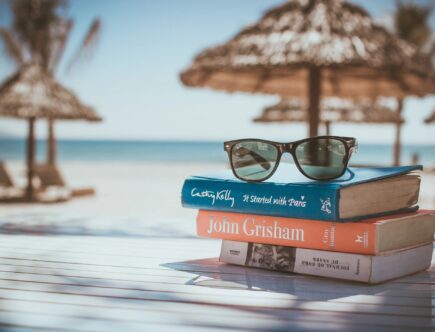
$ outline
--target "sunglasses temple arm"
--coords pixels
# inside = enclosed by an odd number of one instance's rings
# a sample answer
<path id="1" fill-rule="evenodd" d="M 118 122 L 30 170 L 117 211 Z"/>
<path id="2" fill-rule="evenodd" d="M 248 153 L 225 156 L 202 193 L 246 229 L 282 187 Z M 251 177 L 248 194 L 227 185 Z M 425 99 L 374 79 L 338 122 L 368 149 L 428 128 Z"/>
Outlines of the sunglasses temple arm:
<path id="1" fill-rule="evenodd" d="M 355 173 L 348 167 L 346 167 L 346 171 L 350 173 L 350 179 L 353 179 L 355 177 Z"/>
<path id="2" fill-rule="evenodd" d="M 347 161 L 346 162 L 348 163 L 353 153 L 357 153 L 358 151 L 358 143 L 356 139 L 352 139 L 351 144 L 351 146 L 349 148 L 349 152 L 347 157 Z"/>

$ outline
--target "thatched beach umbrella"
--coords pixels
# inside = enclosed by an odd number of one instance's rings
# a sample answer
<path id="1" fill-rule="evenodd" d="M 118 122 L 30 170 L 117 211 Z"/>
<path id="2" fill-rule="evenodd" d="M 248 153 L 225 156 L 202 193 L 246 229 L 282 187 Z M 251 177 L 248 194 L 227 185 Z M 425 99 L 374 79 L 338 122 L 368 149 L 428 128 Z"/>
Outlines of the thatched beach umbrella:
<path id="1" fill-rule="evenodd" d="M 400 124 L 404 122 L 403 118 L 394 110 L 380 103 L 373 103 L 366 101 L 359 101 L 346 100 L 335 98 L 322 99 L 319 121 L 324 124 L 326 129 L 326 135 L 330 135 L 330 124 L 336 122 L 340 122 L 360 124 Z M 268 123 L 275 122 L 306 122 L 308 117 L 308 113 L 303 101 L 294 99 L 282 100 L 278 103 L 265 108 L 259 117 L 254 118 L 254 122 Z"/>
<path id="2" fill-rule="evenodd" d="M 199 54 L 187 70 L 181 73 L 180 78 L 185 85 L 193 87 L 208 87 L 229 92 L 241 91 L 251 93 L 277 94 L 285 98 L 305 98 L 308 105 L 309 136 L 316 136 L 319 120 L 319 108 L 321 96 L 335 96 L 347 98 L 386 96 L 402 98 L 410 94 L 422 96 L 435 89 L 435 80 L 433 75 L 425 72 L 420 63 L 413 58 L 416 53 L 415 49 L 406 42 L 395 37 L 385 29 L 375 24 L 367 12 L 358 6 L 339 0 L 293 0 L 285 3 L 269 11 L 256 23 L 242 30 L 234 37 L 224 44 L 206 49 Z"/>
<path id="3" fill-rule="evenodd" d="M 24 66 L 16 73 L 5 81 L 0 87 L 0 116 L 24 119 L 28 120 L 29 126 L 27 144 L 27 199 L 33 200 L 33 189 L 32 182 L 35 159 L 35 121 L 38 119 L 47 119 L 51 122 L 58 119 L 70 120 L 79 119 L 90 121 L 101 121 L 101 119 L 92 108 L 82 104 L 72 91 L 68 90 L 60 84 L 49 74 L 39 66 L 33 64 L 29 64 Z M 54 160 L 55 148 L 53 128 L 49 129 L 49 148 L 48 148 Z"/>

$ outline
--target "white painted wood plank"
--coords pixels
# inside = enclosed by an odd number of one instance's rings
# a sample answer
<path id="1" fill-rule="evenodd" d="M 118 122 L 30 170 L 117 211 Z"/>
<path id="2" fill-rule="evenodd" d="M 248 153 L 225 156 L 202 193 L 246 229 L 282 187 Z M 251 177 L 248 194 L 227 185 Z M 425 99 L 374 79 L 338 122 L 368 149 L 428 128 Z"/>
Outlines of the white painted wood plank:
<path id="1" fill-rule="evenodd" d="M 86 307 L 74 305 L 68 305 L 39 302 L 38 304 L 23 301 L 3 300 L 2 305 L 7 307 L 7 312 L 13 312 L 22 313 L 23 315 L 32 314 L 67 318 L 71 317 L 85 320 L 89 319 L 107 321 L 117 321 L 147 324 L 162 324 L 194 326 L 246 329 L 252 330 L 257 328 L 262 329 L 273 328 L 281 326 L 284 322 L 278 317 L 274 317 L 263 314 L 246 312 L 242 312 L 233 308 L 215 308 L 215 315 L 208 311 L 208 315 L 202 315 L 198 314 L 194 311 L 186 312 L 181 312 L 165 310 L 152 310 L 152 305 L 145 310 L 136 310 L 120 308 L 102 307 L 93 307 L 92 312 Z M 240 314 L 225 315 L 228 310 Z"/>
<path id="2" fill-rule="evenodd" d="M 173 331 L 187 332 L 192 331 L 204 331 L 204 327 L 209 331 L 222 331 L 222 329 L 209 326 L 182 325 L 171 321 L 169 316 L 167 322 L 153 323 L 152 322 L 144 323 L 125 321 L 92 319 L 88 317 L 71 317 L 48 315 L 26 313 L 26 314 L 14 312 L 0 312 L 0 327 L 6 328 L 8 332 L 10 326 L 14 326 L 32 331 L 39 329 L 40 330 L 93 332 L 124 331 L 135 332 L 168 330 Z M 230 328 L 230 331 L 235 330 Z"/>
<path id="3" fill-rule="evenodd" d="M 395 290 L 391 292 L 392 296 L 402 296 L 421 297 L 425 298 L 434 296 L 433 292 L 428 292 L 427 289 L 417 289 L 412 285 L 407 286 L 409 289 L 395 285 L 385 287 L 385 285 L 374 286 L 362 285 L 354 283 L 347 283 L 321 278 L 317 278 L 304 279 L 302 278 L 285 280 L 281 278 L 277 279 L 270 277 L 259 276 L 254 273 L 261 270 L 241 268 L 248 273 L 244 275 L 234 275 L 210 274 L 206 273 L 198 274 L 187 274 L 183 276 L 177 276 L 175 280 L 170 276 L 160 275 L 160 271 L 155 275 L 160 276 L 159 282 L 178 285 L 188 283 L 194 283 L 198 279 L 200 275 L 210 278 L 238 284 L 237 288 L 248 289 L 262 289 L 270 292 L 274 292 L 279 298 L 279 293 L 289 293 L 297 295 L 300 293 L 321 293 L 327 298 L 334 298 L 359 294 L 375 295 L 390 290 Z M 134 274 L 135 280 L 144 282 L 147 276 L 154 276 L 148 272 L 145 274 Z M 108 272 L 104 271 L 96 275 L 103 279 L 106 278 Z M 52 270 L 54 275 L 58 271 L 67 271 L 60 268 Z M 35 269 L 42 268 L 36 264 Z M 15 267 L 19 272 L 21 267 Z M 130 276 L 128 274 L 123 278 Z M 80 282 L 79 278 L 76 282 Z M 329 295 L 323 293 L 331 293 Z"/>
<path id="4" fill-rule="evenodd" d="M 0 262 L 0 271 L 6 273 L 11 273 L 11 279 L 16 274 L 30 274 L 39 275 L 44 280 L 44 276 L 51 276 L 55 275 L 73 282 L 81 283 L 90 280 L 96 282 L 103 281 L 111 284 L 115 286 L 118 284 L 126 284 L 130 286 L 145 287 L 149 283 L 158 283 L 179 285 L 183 285 L 190 280 L 190 276 L 186 277 L 176 276 L 151 275 L 137 274 L 132 275 L 128 274 L 111 274 L 107 272 L 101 273 L 102 272 L 75 271 L 55 270 L 50 268 L 34 267 L 21 267 L 2 265 Z M 341 289 L 341 288 L 331 291 L 326 287 L 318 287 L 318 280 L 313 280 L 301 280 L 296 284 L 291 280 L 292 285 L 288 290 L 299 298 L 312 300 L 317 298 L 327 300 L 336 297 L 350 297 L 356 294 L 347 288 Z M 412 305 L 428 304 L 428 300 L 435 301 L 426 293 L 426 297 L 415 298 L 407 297 L 394 298 L 388 299 L 382 296 L 382 301 L 387 301 L 390 303 L 400 303 Z M 286 280 L 270 278 L 266 278 L 263 282 L 267 285 L 269 283 L 283 283 L 282 291 L 285 291 L 285 287 L 290 284 Z M 249 289 L 248 285 L 243 286 L 246 280 L 235 274 L 230 280 L 240 284 L 240 288 Z M 370 287 L 364 292 L 358 292 L 359 295 L 375 296 L 376 292 L 371 291 Z M 217 274 L 214 278 L 221 278 Z M 251 294 L 255 297 L 256 293 Z M 306 286 L 302 287 L 304 282 Z M 278 292 L 276 297 L 280 296 Z M 262 296 L 261 294 L 256 296 Z"/>
<path id="5" fill-rule="evenodd" d="M 382 327 L 392 330 L 432 327 L 435 270 L 397 280 L 377 286 L 371 286 L 339 281 L 236 267 L 220 264 L 214 259 L 208 258 L 218 256 L 220 241 L 192 239 L 148 238 L 135 239 L 125 238 L 54 236 L 0 236 L 0 307 L 2 302 L 7 304 L 7 310 L 0 308 L 9 318 L 20 313 L 26 317 L 43 316 L 58 328 L 56 318 L 75 320 L 79 327 L 94 327 L 100 330 L 118 324 L 120 328 L 143 329 L 145 323 L 153 324 L 157 327 L 178 325 L 177 319 L 189 318 L 190 322 L 195 321 L 195 315 L 186 307 L 205 304 L 210 312 L 215 308 L 221 308 L 218 327 L 235 328 L 251 327 L 260 330 L 269 327 L 285 330 L 295 327 L 294 321 L 300 322 L 297 329 L 353 329 L 363 325 L 370 326 L 370 330 L 376 330 Z M 107 323 L 107 315 L 100 307 L 112 302 L 118 306 L 126 302 L 147 303 L 149 312 L 158 303 L 174 309 L 173 314 L 164 314 L 157 310 L 151 321 L 136 313 L 131 313 L 132 308 L 111 308 L 113 316 L 126 312 L 123 316 L 128 322 L 116 322 L 112 325 Z M 90 303 L 89 317 L 64 317 L 65 307 L 50 310 L 57 302 L 47 303 L 47 296 L 54 300 L 67 302 L 72 298 L 86 298 Z M 206 285 L 210 278 L 238 284 L 242 289 L 220 289 L 197 286 Z M 32 312 L 32 306 L 35 302 L 42 303 L 38 312 Z M 225 326 L 221 325 L 224 317 L 232 317 Z M 206 319 L 212 313 L 202 312 L 201 319 Z M 267 313 L 263 320 L 258 320 L 253 316 L 260 317 Z M 313 321 L 313 315 L 321 320 Z M 15 312 L 10 308 L 14 302 Z M 241 318 L 236 321 L 237 313 Z M 254 323 L 260 321 L 265 325 Z"/>
<path id="6" fill-rule="evenodd" d="M 87 319 L 68 317 L 57 317 L 57 319 L 48 319 L 44 316 L 32 314 L 26 314 L 27 320 L 23 320 L 20 313 L 3 313 L 1 318 L 4 324 L 8 324 L 15 325 L 18 320 L 18 326 L 23 328 L 27 327 L 33 330 L 39 328 L 39 329 L 61 331 L 64 326 L 68 326 L 68 331 L 104 332 L 111 331 L 125 331 L 134 332 L 170 330 L 171 331 L 202 331 L 206 330 L 211 332 L 223 330 L 209 326 L 199 326 L 173 325 L 169 323 L 156 324 L 148 323 L 144 324 L 133 322 L 127 322 L 111 320 L 110 321 L 104 320 Z M 253 329 L 234 329 L 236 328 L 225 329 L 228 331 L 290 331 L 335 331 L 340 330 L 362 332 L 367 332 L 367 327 L 356 326 L 351 324 L 329 323 L 325 322 L 321 323 L 301 321 L 297 320 L 266 329 L 257 328 Z M 370 331 L 418 331 L 418 329 L 413 329 L 409 327 L 402 329 L 398 327 L 375 327 L 370 327 Z"/>
<path id="7" fill-rule="evenodd" d="M 168 270 L 155 270 L 151 268 L 146 270 L 131 268 L 123 268 L 61 263 L 23 261 L 21 260 L 0 260 L 0 265 L 8 271 L 25 271 L 25 269 L 31 269 L 31 271 L 45 271 L 49 274 L 61 274 L 101 278 L 140 281 L 156 281 L 166 283 L 174 283 L 179 284 L 190 283 L 198 278 L 200 275 L 232 282 L 238 283 L 240 288 L 248 289 L 253 288 L 285 293 L 292 292 L 297 295 L 305 291 L 314 295 L 322 293 L 332 293 L 336 292 L 337 296 L 361 294 L 375 295 L 384 290 L 371 286 L 361 285 L 354 283 L 336 282 L 328 279 L 311 277 L 306 278 L 300 275 L 295 275 L 279 274 L 287 277 L 275 278 L 275 275 L 262 275 L 250 274 L 261 270 L 242 268 L 245 274 L 209 273 L 197 273 Z M 434 292 L 429 292 L 409 291 L 402 289 L 390 293 L 392 297 L 404 296 L 423 297 L 435 297 Z"/>
<path id="8" fill-rule="evenodd" d="M 136 257 L 150 257 L 155 253 L 160 258 L 166 258 L 169 260 L 176 258 L 169 256 L 180 253 L 184 256 L 184 254 L 188 253 L 195 256 L 202 255 L 204 251 L 208 252 L 214 257 L 219 253 L 220 241 L 205 239 L 178 239 L 174 240 L 168 239 L 128 239 L 92 237 L 72 237 L 68 236 L 52 237 L 48 237 L 49 241 L 45 241 L 42 247 L 40 237 L 34 236 L 27 237 L 17 236 L 22 242 L 22 247 L 12 247 L 10 248 L 22 249 L 28 252 L 39 253 L 38 250 L 53 250 L 59 252 L 82 253 L 87 254 L 91 252 L 95 255 L 108 255 Z M 0 237 L 0 253 L 2 248 L 6 247 L 7 240 L 11 238 L 5 239 Z"/>
<path id="9" fill-rule="evenodd" d="M 102 248 L 95 244 L 86 246 L 77 244 L 78 245 L 58 245 L 49 247 L 33 246 L 24 247 L 24 243 L 22 246 L 10 246 L 0 242 L 0 253 L 7 253 L 12 252 L 16 254 L 29 255 L 49 255 L 53 253 L 75 254 L 79 256 L 92 253 L 95 256 L 104 256 L 127 257 L 133 258 L 152 257 L 165 258 L 169 260 L 186 260 L 193 256 L 214 257 L 218 256 L 220 249 L 220 244 L 201 248 L 196 248 L 194 244 L 190 245 L 191 241 L 189 241 L 189 246 L 179 243 L 184 246 L 181 248 L 168 247 L 164 246 L 159 247 L 147 245 L 139 247 L 123 247 L 116 249 L 116 243 L 109 242 L 110 246 L 106 248 Z"/>
<path id="10" fill-rule="evenodd" d="M 10 298 L 8 305 L 8 310 L 27 311 L 33 312 L 33 308 L 37 306 L 39 311 L 48 314 L 54 314 L 60 310 L 77 315 L 84 311 L 90 315 L 103 311 L 105 315 L 109 311 L 113 317 L 118 317 L 122 311 L 131 311 L 144 317 L 143 313 L 161 315 L 163 312 L 167 314 L 176 314 L 180 317 L 184 317 L 192 321 L 201 321 L 202 317 L 208 323 L 208 317 L 212 316 L 219 321 L 223 320 L 227 322 L 234 320 L 239 320 L 234 326 L 239 325 L 240 321 L 247 319 L 254 320 L 262 320 L 260 326 L 270 319 L 285 324 L 281 321 L 300 321 L 324 323 L 354 324 L 360 326 L 414 327 L 427 328 L 431 326 L 431 318 L 391 316 L 378 314 L 372 315 L 353 313 L 308 312 L 294 308 L 272 310 L 263 308 L 257 309 L 232 306 L 228 307 L 216 306 L 205 306 L 198 304 L 125 300 L 121 299 L 107 299 L 99 297 L 73 295 L 33 293 L 16 291 L 3 291 L 1 299 Z M 95 306 L 99 311 L 93 311 Z M 56 307 L 51 311 L 50 306 Z"/>
<path id="11" fill-rule="evenodd" d="M 251 275 L 260 274 L 264 274 L 264 270 L 254 269 L 247 269 L 247 268 L 218 263 L 216 259 L 204 259 L 181 262 L 169 262 L 164 258 L 160 258 L 154 257 L 150 258 L 146 257 L 140 257 L 140 258 L 108 256 L 104 259 L 97 255 L 89 254 L 90 255 L 83 254 L 63 253 L 53 254 L 49 256 L 44 256 L 38 255 L 37 258 L 30 257 L 36 262 L 66 262 L 72 264 L 84 264 L 93 266 L 98 265 L 104 265 L 114 267 L 144 267 L 156 269 L 171 268 L 171 269 L 195 272 L 221 273 L 226 271 L 234 273 L 236 271 L 240 274 L 245 274 L 249 270 Z M 411 284 L 389 283 L 372 286 L 372 289 L 381 290 L 394 289 L 424 291 L 435 291 L 435 285 L 427 284 Z M 9 253 L 7 258 L 21 259 L 21 255 L 13 253 Z M 267 274 L 279 277 L 282 273 L 268 271 Z M 341 288 L 345 283 L 341 282 Z"/>
<path id="12" fill-rule="evenodd" d="M 40 268 L 36 269 L 32 269 L 26 268 L 27 273 L 22 270 L 18 272 L 13 269 L 7 270 L 5 266 L 0 266 L 0 278 L 4 278 L 10 280 L 20 280 L 49 282 L 55 280 L 68 283 L 72 285 L 77 284 L 93 284 L 97 285 L 104 284 L 119 288 L 144 288 L 151 289 L 156 284 L 161 286 L 166 284 L 179 285 L 185 285 L 185 279 L 181 278 L 169 278 L 169 280 L 160 276 L 139 276 L 138 278 L 118 279 L 107 278 L 107 275 L 95 274 L 73 274 L 57 273 L 52 270 L 45 271 L 46 273 L 42 273 Z M 435 302 L 430 296 L 425 297 L 401 297 L 397 296 L 388 298 L 384 296 L 380 297 L 376 297 L 375 293 L 371 294 L 356 292 L 336 290 L 328 292 L 323 289 L 317 290 L 314 286 L 307 290 L 305 286 L 299 290 L 296 286 L 290 293 L 300 300 L 326 300 L 340 302 L 346 302 L 346 299 L 352 299 L 351 303 L 381 303 L 393 305 L 408 306 L 433 307 Z M 265 296 L 257 291 L 252 293 L 252 297 L 263 297 Z M 264 284 L 276 282 L 276 281 L 268 279 Z M 189 288 L 182 287 L 184 292 Z M 165 291 L 170 288 L 164 286 Z M 242 289 L 243 284 L 240 284 L 240 289 Z M 58 279 L 53 279 L 55 275 Z M 278 298 L 281 296 L 272 296 Z"/>
<path id="13" fill-rule="evenodd" d="M 126 238 L 108 237 L 82 236 L 32 236 L 10 235 L 0 235 L 0 242 L 1 246 L 41 249 L 66 248 L 75 248 L 75 250 L 80 250 L 80 248 L 91 251 L 96 250 L 99 252 L 115 252 L 117 248 L 122 252 L 131 253 L 136 251 L 140 251 L 147 248 L 153 248 L 169 252 L 176 250 L 197 253 L 199 249 L 208 250 L 215 248 L 219 249 L 221 244 L 221 240 L 213 239 L 189 238 L 136 238 L 130 237 Z"/>
<path id="14" fill-rule="evenodd" d="M 95 261 L 101 261 L 97 258 L 102 255 L 101 260 L 108 257 L 110 261 L 116 264 L 115 262 L 123 261 L 127 260 L 131 262 L 137 259 L 140 261 L 141 266 L 149 266 L 149 262 L 153 263 L 153 259 L 158 259 L 158 261 L 166 260 L 171 261 L 177 259 L 181 260 L 190 258 L 189 254 L 179 254 L 178 258 L 162 256 L 161 251 L 151 250 L 147 251 L 146 255 L 137 255 L 122 253 L 111 254 L 105 253 L 95 253 L 89 254 L 89 252 L 82 251 L 60 250 L 53 249 L 49 251 L 38 249 L 31 249 L 13 248 L 13 253 L 3 252 L 0 255 L 8 255 L 9 258 L 35 257 L 52 257 L 55 252 L 57 258 L 59 255 L 65 261 L 73 260 L 74 262 L 83 261 L 83 256 L 87 259 L 95 259 Z M 414 279 L 409 279 L 410 277 L 396 279 L 390 282 L 396 283 L 417 284 L 417 283 L 434 284 L 432 289 L 435 290 L 435 276 L 432 278 L 430 274 L 426 273 L 426 278 Z M 200 261 L 200 267 L 218 264 L 217 258 Z M 278 277 L 284 273 L 280 273 L 275 275 Z"/>
<path id="15" fill-rule="evenodd" d="M 152 264 L 156 265 L 164 263 L 166 261 L 172 261 L 172 259 L 161 255 L 164 255 L 158 250 L 151 249 L 147 251 L 147 255 L 156 255 L 153 257 L 135 257 L 111 255 L 103 257 L 97 254 L 85 253 L 64 252 L 60 249 L 52 252 L 46 253 L 36 250 L 33 251 L 33 255 L 29 254 L 25 254 L 21 255 L 15 252 L 1 252 L 2 257 L 16 258 L 19 259 L 25 257 L 40 257 L 45 258 L 45 261 L 53 261 L 53 256 L 63 258 L 56 261 L 61 261 L 73 263 L 94 264 L 104 262 L 108 265 L 115 266 L 148 266 Z M 180 262 L 180 267 L 185 267 L 196 269 L 205 267 L 216 264 L 216 260 L 209 260 L 191 261 L 185 262 L 184 266 L 182 262 Z M 34 259 L 38 261 L 43 259 Z"/>
<path id="16" fill-rule="evenodd" d="M 275 308 L 282 308 L 294 306 L 302 310 L 326 311 L 341 312 L 355 312 L 381 314 L 401 315 L 421 317 L 431 317 L 435 311 L 431 307 L 423 308 L 419 307 L 401 306 L 362 304 L 338 303 L 319 301 L 308 301 L 300 300 L 296 297 L 289 296 L 281 299 L 271 298 L 266 291 L 263 298 L 253 298 L 249 295 L 250 291 L 244 292 L 243 296 L 237 296 L 244 291 L 237 291 L 231 296 L 232 291 L 216 289 L 217 292 L 210 292 L 214 289 L 204 289 L 204 293 L 199 286 L 194 293 L 185 292 L 143 289 L 113 288 L 103 286 L 97 287 L 90 285 L 74 285 L 39 282 L 11 281 L 3 281 L 1 289 L 14 289 L 55 293 L 101 296 L 106 297 L 140 299 L 145 300 L 189 302 L 225 305 L 232 305 Z"/>
<path id="17" fill-rule="evenodd" d="M 52 261 L 47 261 L 21 258 L 17 259 L 13 258 L 0 258 L 0 265 L 16 266 L 17 270 L 22 267 L 49 268 L 56 270 L 77 271 L 86 271 L 130 275 L 155 275 L 164 276 L 183 277 L 197 275 L 192 269 L 184 266 L 189 264 L 185 263 L 178 270 L 174 270 L 163 267 L 153 267 L 111 266 L 96 264 L 73 263 Z M 204 272 L 216 273 L 216 275 L 231 275 L 235 278 L 240 278 L 245 279 L 247 274 L 251 275 L 253 274 L 264 277 L 282 278 L 286 280 L 293 279 L 301 279 L 308 280 L 313 279 L 317 281 L 320 279 L 312 276 L 306 276 L 295 274 L 280 273 L 261 269 L 246 268 L 223 264 L 216 263 L 217 269 L 204 268 Z M 427 278 L 428 272 L 422 272 L 406 278 L 419 277 L 423 279 Z M 172 266 L 173 263 L 168 263 L 167 266 Z M 331 279 L 321 278 L 325 281 Z M 201 272 L 201 269 L 194 270 Z M 351 284 L 356 285 L 356 283 Z"/>
<path id="18" fill-rule="evenodd" d="M 354 294 L 357 292 L 367 293 L 367 289 L 374 293 L 383 293 L 383 295 L 392 296 L 402 296 L 423 297 L 427 297 L 427 289 L 415 289 L 415 287 L 411 285 L 411 290 L 389 283 L 377 286 L 370 286 L 336 281 L 324 278 L 297 278 L 299 279 L 290 280 L 291 284 L 287 284 L 288 280 L 283 281 L 283 288 L 273 289 L 268 290 L 285 291 L 285 289 L 293 289 L 299 291 L 304 291 L 304 286 L 307 291 L 315 292 L 317 291 L 322 292 L 322 288 L 327 289 L 332 289 L 337 288 L 341 291 L 348 290 Z M 244 274 L 240 274 L 246 279 L 244 283 L 253 287 L 258 286 L 261 288 L 268 284 L 267 280 L 261 275 L 263 270 L 235 267 L 224 265 L 225 272 L 229 268 L 234 268 L 239 271 L 243 271 Z M 187 276 L 191 279 L 196 276 L 201 275 L 205 275 L 209 277 L 216 277 L 214 272 L 219 272 L 219 269 L 210 273 L 188 273 Z M 233 275 L 230 275 L 230 279 L 226 274 L 223 279 L 233 280 Z M 155 274 L 153 268 L 146 270 L 148 275 L 151 270 L 154 275 Z M 96 268 L 95 264 L 90 264 L 86 267 Z M 106 271 L 111 271 L 112 267 L 104 267 Z M 397 291 L 391 292 L 385 292 L 390 289 L 397 289 Z M 272 275 L 284 275 L 280 273 L 272 273 Z M 81 263 L 76 263 L 71 266 L 77 266 Z M 293 285 L 296 281 L 298 282 L 296 287 Z M 219 273 L 220 278 L 222 278 L 222 273 Z M 275 279 L 273 284 L 278 283 Z M 239 281 L 244 285 L 243 284 L 243 280 Z M 143 271 L 142 269 L 138 269 L 139 271 Z M 260 276 L 256 274 L 260 272 Z M 162 273 L 160 270 L 158 274 Z M 35 262 L 38 264 L 41 262 Z M 339 297 L 341 294 L 337 294 Z"/>

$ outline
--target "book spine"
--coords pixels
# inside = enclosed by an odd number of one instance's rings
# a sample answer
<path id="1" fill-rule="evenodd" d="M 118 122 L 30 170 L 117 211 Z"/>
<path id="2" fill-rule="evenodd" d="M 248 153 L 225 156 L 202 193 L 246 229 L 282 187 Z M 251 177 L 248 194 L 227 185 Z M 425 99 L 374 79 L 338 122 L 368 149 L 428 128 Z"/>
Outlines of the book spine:
<path id="1" fill-rule="evenodd" d="M 342 253 L 278 246 L 253 243 L 246 243 L 234 241 L 223 241 L 221 249 L 220 260 L 222 262 L 243 266 L 254 267 L 278 271 L 334 278 L 348 280 L 363 282 L 367 283 L 371 281 L 370 277 L 372 273 L 372 256 Z"/>
<path id="2" fill-rule="evenodd" d="M 365 254 L 377 254 L 376 237 L 378 229 L 374 223 L 340 223 L 278 217 L 215 211 L 199 210 L 197 217 L 197 234 L 203 237 L 218 238 L 226 240 L 249 242 L 314 249 Z"/>
<path id="3" fill-rule="evenodd" d="M 322 220 L 339 221 L 339 213 L 338 190 L 334 188 L 322 188 L 306 185 L 278 185 L 266 182 L 262 183 L 255 183 L 216 181 L 205 179 L 196 178 L 186 180 L 183 186 L 182 193 L 182 205 L 186 207 L 210 210 L 215 210 L 266 215 Z"/>

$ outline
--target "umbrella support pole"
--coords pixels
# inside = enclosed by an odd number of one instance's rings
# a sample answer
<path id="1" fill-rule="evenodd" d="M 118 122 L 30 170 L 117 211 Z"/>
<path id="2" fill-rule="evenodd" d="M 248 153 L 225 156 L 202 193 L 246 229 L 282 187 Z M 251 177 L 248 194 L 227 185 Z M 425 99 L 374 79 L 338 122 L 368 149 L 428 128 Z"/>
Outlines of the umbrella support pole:
<path id="1" fill-rule="evenodd" d="M 48 127 L 47 148 L 47 164 L 51 165 L 55 165 L 56 159 L 56 154 L 57 150 L 55 137 L 54 128 L 54 120 L 49 118 L 48 123 Z"/>
<path id="2" fill-rule="evenodd" d="M 393 163 L 394 166 L 398 166 L 400 165 L 401 153 L 401 130 L 402 124 L 400 120 L 402 117 L 403 102 L 403 98 L 400 98 L 396 101 L 398 102 L 397 109 L 397 115 L 398 121 L 396 124 L 396 129 L 394 146 L 393 151 L 394 158 Z"/>
<path id="3" fill-rule="evenodd" d="M 36 148 L 35 143 L 35 118 L 30 118 L 29 123 L 27 143 L 27 184 L 26 197 L 28 201 L 33 201 L 34 197 L 33 179 L 34 173 L 35 149 Z"/>
<path id="4" fill-rule="evenodd" d="M 313 67 L 309 69 L 308 99 L 309 103 L 308 109 L 309 115 L 308 113 L 309 125 L 309 137 L 313 137 L 318 135 L 319 118 L 319 114 L 321 90 L 321 69 L 317 67 Z"/>
<path id="5" fill-rule="evenodd" d="M 325 135 L 328 136 L 330 135 L 330 121 L 325 121 L 324 125 L 325 127 Z"/>

